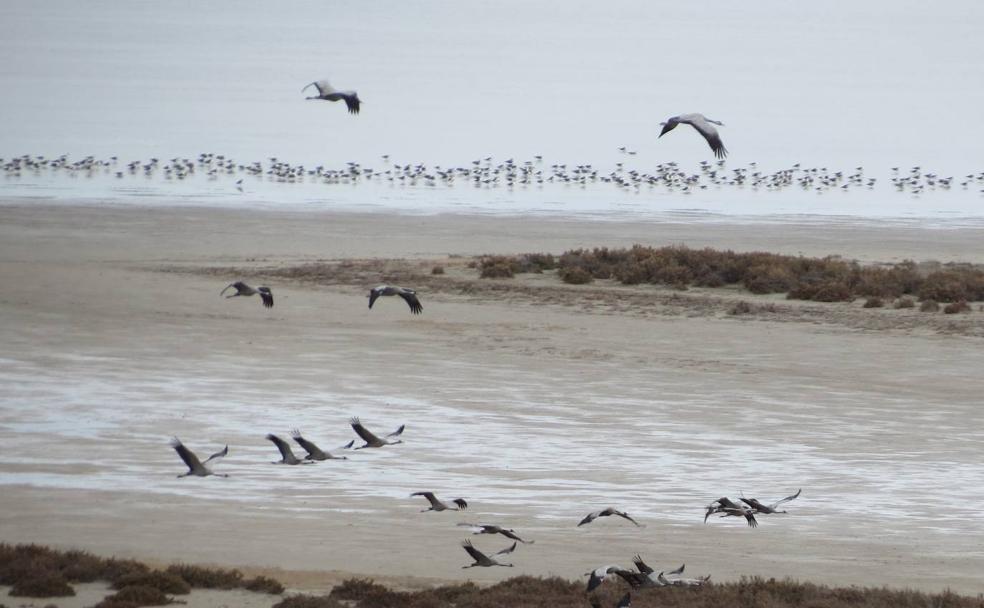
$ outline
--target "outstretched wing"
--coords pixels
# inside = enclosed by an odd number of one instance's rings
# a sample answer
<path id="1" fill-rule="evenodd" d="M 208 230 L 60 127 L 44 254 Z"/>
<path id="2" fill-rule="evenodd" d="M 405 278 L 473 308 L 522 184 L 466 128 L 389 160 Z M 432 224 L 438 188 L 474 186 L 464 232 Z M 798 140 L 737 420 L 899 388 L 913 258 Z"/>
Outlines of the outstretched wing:
<path id="1" fill-rule="evenodd" d="M 274 305 L 274 301 L 273 297 L 272 292 L 269 287 L 258 287 L 258 292 L 261 297 L 264 306 L 271 309 Z"/>
<path id="2" fill-rule="evenodd" d="M 358 417 L 355 417 L 350 420 L 350 424 L 355 432 L 367 443 L 372 444 L 382 441 L 362 425 Z"/>
<path id="3" fill-rule="evenodd" d="M 433 492 L 425 491 L 427 492 L 414 492 L 409 496 L 421 496 L 428 500 L 428 501 L 432 506 L 437 507 L 440 503 L 436 497 Z"/>
<path id="4" fill-rule="evenodd" d="M 698 120 L 690 123 L 705 139 L 714 153 L 715 157 L 722 159 L 727 155 L 727 151 L 722 142 L 717 130 L 709 123 L 704 120 Z"/>
<path id="5" fill-rule="evenodd" d="M 679 575 L 683 573 L 685 569 L 685 564 L 682 564 L 679 568 L 672 571 L 667 572 L 666 574 L 673 575 Z"/>
<path id="6" fill-rule="evenodd" d="M 291 436 L 301 447 L 307 451 L 309 456 L 318 459 L 327 459 L 328 457 L 321 449 L 312 442 L 302 437 L 298 429 L 293 429 L 291 432 Z"/>
<path id="7" fill-rule="evenodd" d="M 673 118 L 671 118 L 664 124 L 662 129 L 658 137 L 662 137 L 662 136 L 675 128 L 679 124 L 678 121 Z"/>
<path id="8" fill-rule="evenodd" d="M 288 443 L 274 434 L 267 434 L 266 438 L 275 444 L 284 460 L 289 461 L 295 459 L 295 457 Z"/>
<path id="9" fill-rule="evenodd" d="M 634 564 L 640 572 L 647 574 L 654 572 L 654 569 L 649 566 L 642 560 L 641 555 L 637 555 L 633 559 Z"/>
<path id="10" fill-rule="evenodd" d="M 410 290 L 398 293 L 408 304 L 412 314 L 420 314 L 422 311 L 422 306 L 414 291 Z"/>
<path id="11" fill-rule="evenodd" d="M 801 488 L 795 494 L 786 497 L 777 501 L 770 506 L 773 510 L 780 505 L 798 498 L 801 493 Z"/>
<path id="12" fill-rule="evenodd" d="M 641 525 L 635 520 L 625 512 L 614 510 L 614 514 L 625 519 L 632 522 L 637 526 L 641 527 Z"/>
<path id="13" fill-rule="evenodd" d="M 225 292 L 231 288 L 236 288 L 237 294 L 243 292 L 244 290 L 248 290 L 248 286 L 242 281 L 238 281 L 233 283 L 232 283 L 226 287 L 220 292 L 220 296 L 224 295 Z"/>
<path id="14" fill-rule="evenodd" d="M 368 306 L 370 310 L 374 303 L 380 296 L 380 292 L 375 289 L 371 289 L 369 295 L 369 304 Z"/>
<path id="15" fill-rule="evenodd" d="M 468 504 L 465 499 L 461 498 L 457 498 L 452 501 L 452 502 L 458 506 L 462 510 L 467 508 Z"/>
<path id="16" fill-rule="evenodd" d="M 601 511 L 598 511 L 587 514 L 578 524 L 578 527 L 590 523 L 600 516 Z"/>
<path id="17" fill-rule="evenodd" d="M 495 555 L 503 555 L 511 553 L 515 550 L 517 546 L 517 542 L 513 541 L 515 542 L 510 546 L 506 548 L 495 553 Z"/>
<path id="18" fill-rule="evenodd" d="M 330 85 L 329 81 L 324 79 L 322 80 L 316 81 L 309 84 L 302 89 L 302 92 L 308 88 L 308 87 L 313 86 L 317 89 L 319 96 L 323 96 L 331 94 L 337 91 Z"/>
<path id="19" fill-rule="evenodd" d="M 173 437 L 171 443 L 171 445 L 175 450 L 184 463 L 188 466 L 189 470 L 193 472 L 197 470 L 201 470 L 203 467 L 196 455 L 190 450 L 184 446 L 182 442 L 177 437 Z"/>
<path id="20" fill-rule="evenodd" d="M 206 459 L 205 464 L 212 462 L 217 462 L 223 458 L 228 454 L 228 444 L 223 449 L 211 455 Z"/>
<path id="21" fill-rule="evenodd" d="M 385 436 L 388 437 L 393 437 L 400 436 L 403 432 L 405 429 L 405 424 L 404 424 L 399 427 L 393 432 Z"/>
<path id="22" fill-rule="evenodd" d="M 361 101 L 355 93 L 347 94 L 342 96 L 346 104 L 349 113 L 354 114 L 359 114 Z"/>
<path id="23" fill-rule="evenodd" d="M 487 556 L 480 551 L 472 545 L 471 541 L 467 540 L 462 543 L 462 546 L 466 551 L 476 562 L 480 562 L 488 559 Z"/>

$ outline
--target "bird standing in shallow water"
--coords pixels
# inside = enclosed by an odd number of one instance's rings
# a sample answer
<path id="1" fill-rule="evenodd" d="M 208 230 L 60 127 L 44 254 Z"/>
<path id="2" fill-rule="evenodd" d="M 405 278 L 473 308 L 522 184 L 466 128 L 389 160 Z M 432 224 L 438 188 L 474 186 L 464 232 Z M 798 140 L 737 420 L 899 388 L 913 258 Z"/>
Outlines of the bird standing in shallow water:
<path id="1" fill-rule="evenodd" d="M 672 130 L 679 124 L 688 124 L 694 127 L 706 140 L 717 158 L 722 159 L 727 155 L 727 150 L 724 146 L 716 129 L 712 125 L 724 126 L 722 122 L 709 119 L 703 115 L 698 113 L 692 113 L 671 117 L 666 122 L 660 123 L 663 127 L 659 136 L 660 137 Z"/>
<path id="2" fill-rule="evenodd" d="M 333 88 L 329 81 L 323 80 L 313 82 L 305 86 L 302 90 L 302 92 L 313 85 L 318 92 L 317 96 L 306 97 L 307 100 L 318 100 L 335 101 L 344 100 L 350 114 L 359 114 L 361 102 L 356 91 L 339 91 Z"/>

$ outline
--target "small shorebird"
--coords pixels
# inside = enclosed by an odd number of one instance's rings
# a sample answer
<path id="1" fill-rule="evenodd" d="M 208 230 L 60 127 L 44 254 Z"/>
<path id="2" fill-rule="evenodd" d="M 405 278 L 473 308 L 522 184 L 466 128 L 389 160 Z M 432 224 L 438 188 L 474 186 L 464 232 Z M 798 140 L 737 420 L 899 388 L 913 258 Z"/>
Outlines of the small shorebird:
<path id="1" fill-rule="evenodd" d="M 301 464 L 309 464 L 311 463 L 297 458 L 292 451 L 290 445 L 285 441 L 279 437 L 273 434 L 267 434 L 266 438 L 275 444 L 283 458 L 279 461 L 275 461 L 274 464 L 298 465 Z"/>
<path id="2" fill-rule="evenodd" d="M 578 527 L 592 522 L 599 517 L 605 517 L 615 515 L 621 517 L 630 521 L 637 526 L 642 527 L 639 523 L 631 517 L 625 512 L 617 510 L 613 507 L 609 507 L 603 510 L 590 513 L 581 520 L 577 525 Z"/>
<path id="3" fill-rule="evenodd" d="M 376 436 L 362 425 L 358 417 L 354 417 L 350 420 L 350 424 L 355 432 L 367 443 L 354 449 L 375 448 L 379 448 L 388 445 L 403 443 L 400 439 L 390 441 L 389 437 L 397 437 L 401 435 L 405 429 L 405 425 L 401 425 L 397 430 L 387 435 L 382 439 Z"/>
<path id="4" fill-rule="evenodd" d="M 465 540 L 462 545 L 466 552 L 476 561 L 472 564 L 461 568 L 500 566 L 505 567 L 513 567 L 513 564 L 501 563 L 488 556 L 473 546 L 470 540 Z M 516 542 L 510 547 L 493 554 L 496 555 L 501 555 L 510 553 L 515 550 Z"/>
<path id="5" fill-rule="evenodd" d="M 433 492 L 426 491 L 424 492 L 414 492 L 409 496 L 422 496 L 430 502 L 430 507 L 421 511 L 422 512 L 432 511 L 439 512 L 448 510 L 455 511 L 465 510 L 469 504 L 462 498 L 457 498 L 451 501 L 455 506 L 449 506 L 437 498 Z"/>
<path id="6" fill-rule="evenodd" d="M 335 102 L 343 99 L 350 114 L 358 114 L 360 109 L 361 101 L 358 96 L 356 91 L 337 91 L 328 81 L 323 79 L 306 85 L 302 90 L 303 93 L 309 87 L 314 86 L 319 94 L 315 96 L 306 97 L 307 100 L 323 100 Z"/>
<path id="7" fill-rule="evenodd" d="M 520 542 L 526 544 L 532 544 L 536 541 L 526 541 L 516 535 L 513 529 L 506 529 L 494 524 L 485 524 L 459 523 L 458 526 L 469 527 L 473 534 L 501 534 L 506 537 Z"/>
<path id="8" fill-rule="evenodd" d="M 722 122 L 709 119 L 699 113 L 690 113 L 671 117 L 666 122 L 660 123 L 663 127 L 659 136 L 660 137 L 672 130 L 679 124 L 688 124 L 694 127 L 705 139 L 713 151 L 715 156 L 722 159 L 727 155 L 727 151 L 722 142 L 717 130 L 712 125 L 724 126 Z"/>
<path id="9" fill-rule="evenodd" d="M 250 296 L 259 294 L 265 307 L 272 308 L 274 304 L 272 292 L 270 288 L 265 286 L 260 286 L 255 289 L 240 280 L 229 285 L 220 292 L 220 296 L 224 295 L 226 291 L 232 288 L 236 289 L 236 293 L 225 297 L 228 298 L 243 296 Z"/>
<path id="10" fill-rule="evenodd" d="M 332 459 L 348 459 L 344 456 L 334 456 L 329 452 L 325 452 L 312 442 L 303 437 L 298 429 L 291 430 L 291 437 L 303 448 L 307 451 L 307 456 L 303 459 L 322 461 Z M 335 450 L 342 450 L 351 448 L 355 441 L 353 440 Z"/>
<path id="11" fill-rule="evenodd" d="M 194 453 L 184 445 L 176 436 L 171 441 L 171 446 L 188 467 L 189 471 L 176 477 L 180 478 L 190 476 L 204 477 L 213 475 L 223 477 L 228 477 L 227 474 L 214 473 L 207 465 L 209 463 L 216 463 L 228 454 L 228 448 L 227 444 L 221 451 L 212 454 L 203 464 Z"/>
<path id="12" fill-rule="evenodd" d="M 762 503 L 757 499 L 753 498 L 747 499 L 741 496 L 740 500 L 750 507 L 751 507 L 754 513 L 769 514 L 784 514 L 788 511 L 778 511 L 777 508 L 780 505 L 798 498 L 801 492 L 800 488 L 795 494 L 788 496 L 768 505 Z"/>
<path id="13" fill-rule="evenodd" d="M 412 314 L 420 314 L 422 311 L 422 306 L 416 295 L 416 291 L 411 289 L 395 286 L 387 285 L 383 284 L 371 289 L 369 295 L 369 308 L 371 309 L 375 301 L 381 296 L 392 296 L 397 295 L 404 299 L 408 304 Z"/>

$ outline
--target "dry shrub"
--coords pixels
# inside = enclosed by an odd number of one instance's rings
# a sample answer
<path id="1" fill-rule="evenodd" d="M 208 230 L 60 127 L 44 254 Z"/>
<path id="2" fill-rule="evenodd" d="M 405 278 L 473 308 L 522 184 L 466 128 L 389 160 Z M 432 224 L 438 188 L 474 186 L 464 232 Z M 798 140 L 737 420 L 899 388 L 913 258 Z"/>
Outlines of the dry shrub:
<path id="1" fill-rule="evenodd" d="M 436 265 L 432 268 L 431 273 L 433 275 L 441 275 L 445 274 L 445 268 L 440 265 Z"/>
<path id="2" fill-rule="evenodd" d="M 863 304 L 863 308 L 880 308 L 884 307 L 884 301 L 880 298 L 876 296 L 872 296 L 867 299 Z"/>
<path id="3" fill-rule="evenodd" d="M 15 597 L 33 597 L 37 598 L 56 597 L 69 597 L 75 595 L 75 591 L 68 583 L 63 575 L 59 571 L 41 570 L 28 575 L 14 583 L 9 595 Z"/>
<path id="4" fill-rule="evenodd" d="M 191 587 L 183 578 L 171 572 L 152 571 L 150 572 L 132 572 L 124 575 L 115 580 L 112 585 L 114 589 L 122 589 L 126 587 L 152 587 L 164 593 L 182 595 L 190 593 Z"/>
<path id="5" fill-rule="evenodd" d="M 480 278 L 513 278 L 515 273 L 511 265 L 507 259 L 502 256 L 484 258 L 480 264 Z"/>
<path id="6" fill-rule="evenodd" d="M 277 580 L 264 576 L 257 576 L 247 580 L 244 585 L 244 588 L 250 591 L 275 595 L 283 593 L 285 589 L 283 585 Z"/>
<path id="7" fill-rule="evenodd" d="M 934 300 L 926 300 L 921 303 L 920 308 L 920 312 L 937 312 L 941 309 L 939 303 Z"/>
<path id="8" fill-rule="evenodd" d="M 853 300 L 853 295 L 850 286 L 843 282 L 835 280 L 826 280 L 817 282 L 801 284 L 789 291 L 787 295 L 787 299 L 795 299 L 810 300 L 824 302 L 845 302 Z"/>
<path id="9" fill-rule="evenodd" d="M 481 278 L 512 278 L 515 274 L 528 273 L 541 273 L 547 270 L 551 270 L 557 267 L 556 260 L 552 254 L 541 254 L 529 253 L 514 256 L 494 255 L 482 256 L 478 261 Z"/>
<path id="10" fill-rule="evenodd" d="M 567 269 L 566 268 L 559 271 L 560 278 L 566 283 L 571 284 L 586 284 L 592 282 L 593 278 L 589 272 L 579 268 L 575 267 Z"/>
<path id="11" fill-rule="evenodd" d="M 959 300 L 961 301 L 954 302 L 947 305 L 942 309 L 945 314 L 955 314 L 968 312 L 972 311 L 970 306 L 965 300 Z"/>
<path id="12" fill-rule="evenodd" d="M 333 588 L 330 593 L 331 597 L 341 600 L 357 601 L 362 599 L 371 593 L 387 590 L 384 586 L 376 583 L 371 579 L 364 579 L 355 578 L 348 579 Z"/>
<path id="13" fill-rule="evenodd" d="M 729 315 L 741 315 L 750 314 L 754 311 L 752 305 L 745 301 L 741 300 L 733 305 L 728 312 Z"/>
<path id="14" fill-rule="evenodd" d="M 113 605 L 126 603 L 138 606 L 157 606 L 169 604 L 173 601 L 162 591 L 155 587 L 140 585 L 134 585 L 121 588 L 118 592 L 105 598 L 103 602 L 111 602 Z"/>
<path id="15" fill-rule="evenodd" d="M 243 587 L 243 576 L 241 572 L 235 569 L 229 570 L 217 568 L 208 568 L 186 564 L 176 564 L 168 567 L 166 572 L 180 577 L 193 588 L 222 589 L 231 589 Z"/>
<path id="16" fill-rule="evenodd" d="M 906 309 L 915 307 L 915 300 L 910 297 L 902 297 L 895 301 L 894 306 L 895 309 Z"/>
<path id="17" fill-rule="evenodd" d="M 342 603 L 333 597 L 327 596 L 316 596 L 294 595 L 283 599 L 271 608 L 348 608 L 347 605 Z"/>

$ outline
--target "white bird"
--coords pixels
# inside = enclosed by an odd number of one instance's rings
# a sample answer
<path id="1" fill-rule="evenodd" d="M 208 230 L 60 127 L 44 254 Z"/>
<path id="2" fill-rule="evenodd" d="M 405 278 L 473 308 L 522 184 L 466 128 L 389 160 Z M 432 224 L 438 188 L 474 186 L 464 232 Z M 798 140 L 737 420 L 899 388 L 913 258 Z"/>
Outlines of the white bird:
<path id="1" fill-rule="evenodd" d="M 369 295 L 369 308 L 371 309 L 375 301 L 381 296 L 392 296 L 397 295 L 404 299 L 409 305 L 412 314 L 420 314 L 422 311 L 422 306 L 416 295 L 416 291 L 411 289 L 395 286 L 387 285 L 383 284 L 371 289 Z"/>
<path id="2" fill-rule="evenodd" d="M 661 571 L 657 576 L 657 580 L 664 586 L 693 587 L 697 587 L 702 586 L 710 581 L 710 575 L 708 575 L 694 579 L 688 578 L 667 579 Z"/>
<path id="3" fill-rule="evenodd" d="M 228 454 L 228 446 L 226 446 L 220 451 L 212 454 L 203 464 L 191 450 L 184 446 L 182 442 L 175 436 L 171 441 L 171 447 L 173 447 L 179 456 L 189 468 L 189 472 L 176 476 L 179 478 L 189 476 L 193 476 L 204 477 L 212 475 L 224 477 L 228 477 L 227 474 L 214 473 L 207 465 L 209 463 L 216 463 Z"/>
<path id="4" fill-rule="evenodd" d="M 501 534 L 506 537 L 520 542 L 526 544 L 532 544 L 536 541 L 525 541 L 516 534 L 513 529 L 506 529 L 494 524 L 485 524 L 459 523 L 458 526 L 469 527 L 473 534 Z"/>
<path id="5" fill-rule="evenodd" d="M 309 464 L 311 463 L 297 458 L 292 451 L 290 445 L 284 440 L 273 434 L 267 434 L 266 438 L 275 444 L 279 451 L 282 457 L 282 460 L 273 462 L 276 464 L 296 465 L 303 464 Z"/>
<path id="6" fill-rule="evenodd" d="M 405 429 L 405 425 L 401 425 L 397 430 L 385 436 L 386 438 L 382 439 L 376 436 L 362 425 L 358 417 L 354 417 L 350 420 L 350 424 L 355 432 L 367 443 L 354 449 L 375 448 L 379 448 L 388 445 L 404 443 L 398 439 L 393 441 L 389 440 L 390 437 L 397 437 L 401 435 Z"/>
<path id="7" fill-rule="evenodd" d="M 422 512 L 432 511 L 439 512 L 448 510 L 457 511 L 463 510 L 468 507 L 468 503 L 462 498 L 457 498 L 451 501 L 455 506 L 449 506 L 437 498 L 433 492 L 426 491 L 424 492 L 414 492 L 409 496 L 421 496 L 428 500 L 430 507 L 421 511 Z"/>
<path id="8" fill-rule="evenodd" d="M 224 295 L 226 291 L 232 288 L 236 289 L 236 293 L 226 297 L 226 299 L 241 296 L 250 296 L 259 294 L 265 307 L 272 308 L 274 304 L 272 292 L 270 288 L 265 286 L 260 286 L 255 289 L 240 280 L 229 285 L 220 292 L 220 296 Z"/>
<path id="9" fill-rule="evenodd" d="M 613 507 L 609 507 L 603 510 L 590 513 L 586 516 L 578 523 L 578 527 L 592 522 L 599 517 L 605 517 L 615 515 L 621 517 L 630 521 L 637 526 L 642 527 L 639 523 L 631 517 L 625 512 L 617 510 Z"/>
<path id="10" fill-rule="evenodd" d="M 361 101 L 355 91 L 338 91 L 326 80 L 321 80 L 310 83 L 302 89 L 302 93 L 309 87 L 314 86 L 318 92 L 317 96 L 306 97 L 307 100 L 318 100 L 335 101 L 344 100 L 349 112 L 355 115 L 359 113 Z"/>
<path id="11" fill-rule="evenodd" d="M 332 459 L 348 459 L 344 456 L 333 456 L 330 452 L 325 452 L 312 442 L 304 438 L 298 429 L 291 430 L 291 437 L 303 448 L 307 451 L 306 460 L 315 460 L 322 461 Z M 354 439 L 348 443 L 340 447 L 335 451 L 342 450 L 351 448 L 354 443 Z"/>
<path id="12" fill-rule="evenodd" d="M 674 129 L 679 124 L 688 124 L 694 127 L 706 140 L 717 158 L 723 158 L 727 155 L 727 151 L 723 144 L 717 131 L 712 125 L 724 126 L 722 122 L 709 119 L 699 113 L 690 113 L 671 117 L 666 122 L 660 123 L 663 127 L 659 137 Z"/>
<path id="13" fill-rule="evenodd" d="M 470 540 L 465 540 L 462 545 L 466 552 L 476 561 L 472 564 L 461 568 L 500 566 L 505 567 L 513 567 L 513 564 L 501 563 L 488 556 L 473 546 Z M 498 555 L 511 553 L 515 549 L 516 545 L 514 542 L 511 547 L 498 552 L 493 555 Z"/>

